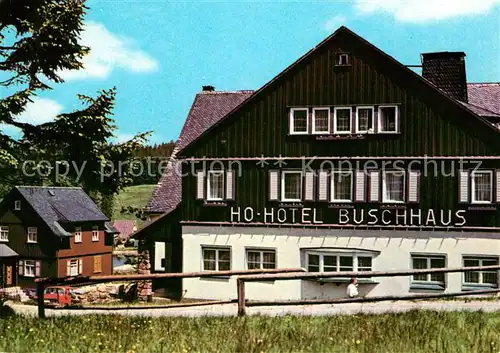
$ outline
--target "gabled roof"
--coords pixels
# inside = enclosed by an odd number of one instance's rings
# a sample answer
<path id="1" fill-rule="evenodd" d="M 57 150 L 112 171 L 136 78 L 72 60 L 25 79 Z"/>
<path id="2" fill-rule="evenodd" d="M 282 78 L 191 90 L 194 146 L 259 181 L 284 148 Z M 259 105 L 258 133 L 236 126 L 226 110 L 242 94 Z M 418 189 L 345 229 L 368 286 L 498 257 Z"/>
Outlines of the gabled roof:
<path id="1" fill-rule="evenodd" d="M 19 255 L 13 250 L 11 248 L 4 244 L 0 244 L 0 258 L 9 257 L 15 257 Z"/>
<path id="2" fill-rule="evenodd" d="M 176 158 L 177 152 L 194 141 L 208 129 L 224 117 L 230 111 L 243 102 L 252 95 L 253 91 L 247 90 L 242 91 L 224 92 L 209 91 L 197 94 L 180 135 L 179 139 L 175 147 L 165 170 L 154 190 L 151 198 L 146 207 L 146 211 L 150 213 L 159 213 L 170 212 L 176 208 L 181 200 L 181 176 L 177 171 Z"/>
<path id="3" fill-rule="evenodd" d="M 63 236 L 71 235 L 61 226 L 61 223 L 95 221 L 110 221 L 102 212 L 91 198 L 85 192 L 81 187 L 51 187 L 29 186 L 18 186 L 17 189 L 36 212 L 56 235 Z"/>
<path id="4" fill-rule="evenodd" d="M 414 82 L 420 82 L 425 84 L 428 88 L 433 90 L 441 95 L 444 100 L 454 104 L 464 110 L 469 112 L 472 116 L 477 118 L 480 122 L 487 126 L 498 133 L 498 129 L 492 125 L 489 121 L 482 116 L 478 115 L 467 106 L 463 104 L 459 101 L 449 96 L 443 91 L 439 89 L 430 82 L 398 61 L 394 58 L 381 50 L 365 39 L 355 33 L 344 26 L 342 26 L 328 37 L 293 63 L 280 73 L 259 89 L 255 91 L 249 99 L 247 99 L 227 113 L 222 119 L 220 119 L 204 132 L 203 135 L 207 133 L 213 129 L 223 121 L 231 116 L 244 105 L 248 104 L 259 96 L 264 91 L 275 82 L 280 79 L 315 52 L 327 44 L 340 34 L 346 34 L 350 36 L 352 40 L 358 41 L 369 48 L 389 62 L 397 68 L 404 71 L 409 80 L 415 80 Z M 179 149 L 178 156 L 182 155 L 185 149 L 191 145 L 196 140 L 193 140 L 188 144 Z"/>
<path id="5" fill-rule="evenodd" d="M 493 114 L 500 117 L 500 82 L 495 83 L 468 83 L 467 87 L 468 93 L 468 103 L 476 107 L 478 107 L 485 110 L 481 113 L 486 116 L 492 116 L 486 114 Z"/>

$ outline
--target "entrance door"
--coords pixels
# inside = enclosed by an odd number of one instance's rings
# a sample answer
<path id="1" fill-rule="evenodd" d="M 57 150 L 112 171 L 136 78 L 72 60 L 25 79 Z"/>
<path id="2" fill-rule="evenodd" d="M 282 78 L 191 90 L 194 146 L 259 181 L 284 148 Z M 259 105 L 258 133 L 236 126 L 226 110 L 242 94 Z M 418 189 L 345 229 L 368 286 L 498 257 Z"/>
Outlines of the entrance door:
<path id="1" fill-rule="evenodd" d="M 0 264 L 0 286 L 3 287 L 8 287 L 15 286 L 17 282 L 16 269 L 14 262 L 5 262 L 2 264 Z"/>

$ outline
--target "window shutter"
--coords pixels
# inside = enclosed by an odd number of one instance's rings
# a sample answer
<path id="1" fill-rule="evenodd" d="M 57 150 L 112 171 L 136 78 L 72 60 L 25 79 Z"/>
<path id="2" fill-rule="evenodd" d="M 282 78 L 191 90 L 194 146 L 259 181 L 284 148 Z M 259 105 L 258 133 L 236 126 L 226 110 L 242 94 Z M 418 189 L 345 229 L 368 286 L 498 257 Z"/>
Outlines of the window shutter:
<path id="1" fill-rule="evenodd" d="M 305 201 L 313 201 L 314 199 L 314 172 L 306 172 L 305 175 L 305 193 L 304 197 Z"/>
<path id="2" fill-rule="evenodd" d="M 24 262 L 23 260 L 19 260 L 18 265 L 18 274 L 22 276 L 23 274 L 24 276 Z"/>
<path id="3" fill-rule="evenodd" d="M 234 171 L 232 170 L 227 170 L 226 175 L 226 199 L 229 200 L 234 200 L 234 182 L 235 184 L 234 175 Z"/>
<path id="4" fill-rule="evenodd" d="M 41 263 L 40 261 L 36 261 L 35 264 L 35 275 L 36 277 L 40 277 L 41 269 Z"/>
<path id="5" fill-rule="evenodd" d="M 469 186 L 469 182 L 468 184 L 469 178 L 469 173 L 466 171 L 460 171 L 459 178 L 459 202 L 462 203 L 466 203 L 468 202 Z"/>
<path id="6" fill-rule="evenodd" d="M 71 274 L 71 261 L 69 260 L 67 260 L 67 276 L 70 276 Z"/>
<path id="7" fill-rule="evenodd" d="M 279 172 L 277 171 L 269 171 L 269 200 L 272 201 L 278 201 L 279 199 L 279 195 L 278 191 L 279 189 L 278 185 L 279 181 Z"/>
<path id="8" fill-rule="evenodd" d="M 366 193 L 365 186 L 365 175 L 364 171 L 356 171 L 355 176 L 356 176 L 355 193 L 355 201 L 360 202 L 364 202 Z"/>
<path id="9" fill-rule="evenodd" d="M 204 171 L 198 171 L 196 175 L 197 179 L 197 199 L 199 200 L 203 200 L 204 198 Z"/>
<path id="10" fill-rule="evenodd" d="M 499 203 L 500 203 L 500 170 L 496 170 L 496 202 Z"/>
<path id="11" fill-rule="evenodd" d="M 420 178 L 420 173 L 416 171 L 412 171 L 410 170 L 408 174 L 408 202 L 418 203 L 419 201 Z"/>
<path id="12" fill-rule="evenodd" d="M 379 202 L 380 200 L 380 172 L 378 171 L 371 171 L 369 175 L 370 175 L 370 194 L 369 201 L 372 202 Z"/>
<path id="13" fill-rule="evenodd" d="M 82 274 L 83 270 L 82 272 L 83 266 L 83 259 L 79 258 L 81 259 L 78 259 L 78 274 Z"/>
<path id="14" fill-rule="evenodd" d="M 327 201 L 328 199 L 328 172 L 324 171 L 320 171 L 319 173 L 318 184 L 318 200 L 321 201 Z"/>

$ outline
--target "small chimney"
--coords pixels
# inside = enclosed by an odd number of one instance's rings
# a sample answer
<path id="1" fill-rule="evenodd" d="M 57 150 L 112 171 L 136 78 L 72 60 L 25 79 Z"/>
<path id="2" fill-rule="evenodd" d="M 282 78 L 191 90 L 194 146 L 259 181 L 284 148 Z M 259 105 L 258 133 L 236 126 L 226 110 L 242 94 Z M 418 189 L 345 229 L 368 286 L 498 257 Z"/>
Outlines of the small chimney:
<path id="1" fill-rule="evenodd" d="M 449 96 L 455 99 L 463 102 L 467 102 L 467 86 L 465 62 L 465 58 L 466 54 L 463 52 L 437 52 L 433 53 L 426 53 L 422 54 L 422 76 L 433 84 Z"/>
<path id="2" fill-rule="evenodd" d="M 213 92 L 215 89 L 215 87 L 210 85 L 205 85 L 207 86 L 202 86 L 202 91 L 207 92 Z"/>

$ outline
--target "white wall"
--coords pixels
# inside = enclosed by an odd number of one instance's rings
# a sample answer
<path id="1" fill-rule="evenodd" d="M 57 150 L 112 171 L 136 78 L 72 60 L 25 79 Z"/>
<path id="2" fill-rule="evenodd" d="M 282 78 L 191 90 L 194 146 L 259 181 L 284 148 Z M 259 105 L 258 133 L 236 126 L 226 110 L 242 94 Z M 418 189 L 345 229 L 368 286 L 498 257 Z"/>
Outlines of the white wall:
<path id="1" fill-rule="evenodd" d="M 200 271 L 202 267 L 201 249 L 203 245 L 231 246 L 232 270 L 245 269 L 245 247 L 275 248 L 277 252 L 277 267 L 282 268 L 292 268 L 305 266 L 301 259 L 301 248 L 355 248 L 381 252 L 373 258 L 373 271 L 411 269 L 411 253 L 441 254 L 446 256 L 446 267 L 462 267 L 462 255 L 479 255 L 500 256 L 500 241 L 495 233 L 464 233 L 417 231 L 328 230 L 319 230 L 271 228 L 201 227 L 183 226 L 183 272 Z M 345 296 L 346 284 L 327 283 L 322 285 L 313 281 L 276 281 L 272 283 L 246 283 L 247 298 L 256 300 L 328 298 Z M 236 281 L 234 277 L 230 279 L 184 279 L 183 285 L 187 298 L 222 299 L 236 299 Z M 408 294 L 410 290 L 410 277 L 396 277 L 392 278 L 376 278 L 377 284 L 359 284 L 359 291 L 361 295 L 371 296 Z M 459 292 L 462 287 L 462 273 L 446 274 L 446 292 Z"/>

